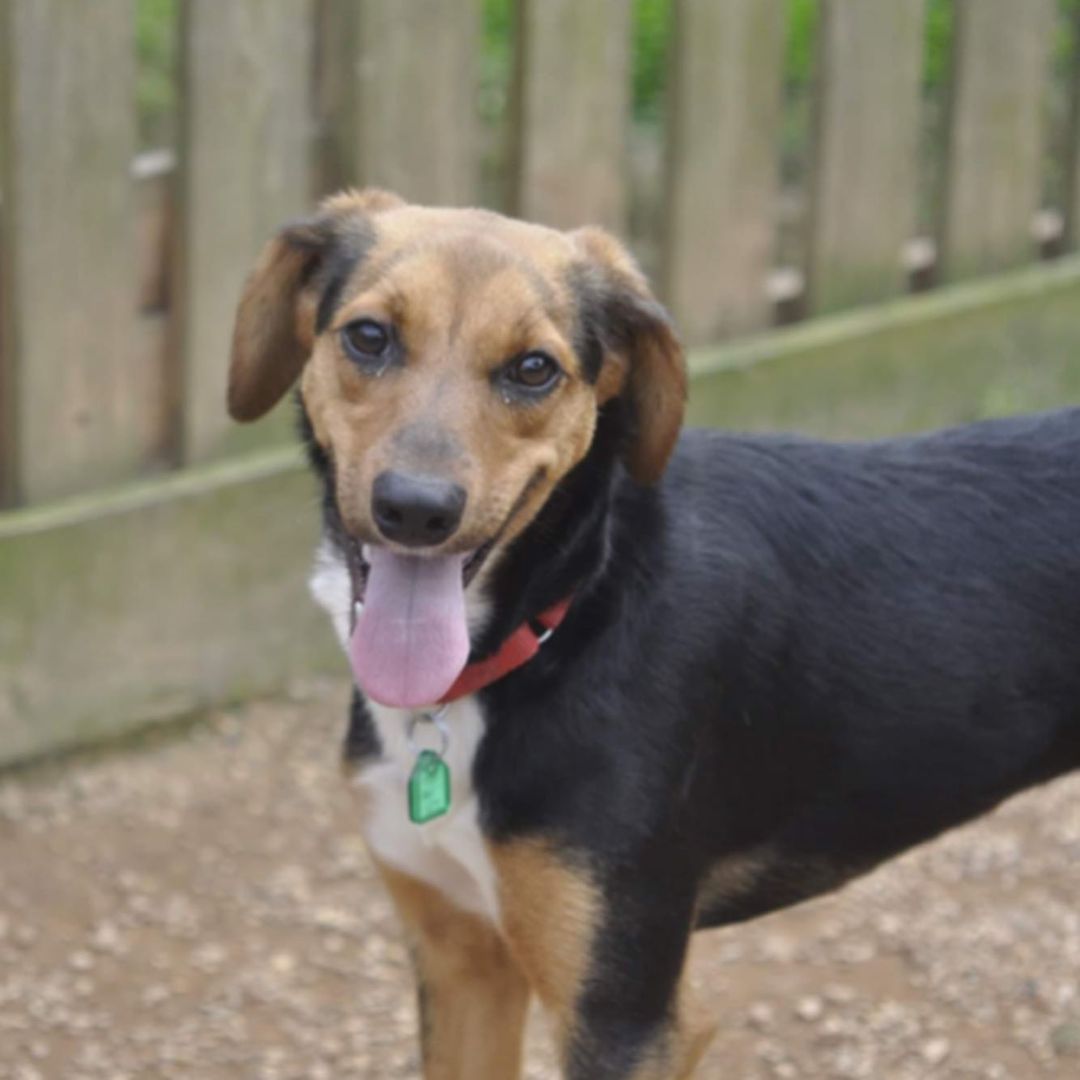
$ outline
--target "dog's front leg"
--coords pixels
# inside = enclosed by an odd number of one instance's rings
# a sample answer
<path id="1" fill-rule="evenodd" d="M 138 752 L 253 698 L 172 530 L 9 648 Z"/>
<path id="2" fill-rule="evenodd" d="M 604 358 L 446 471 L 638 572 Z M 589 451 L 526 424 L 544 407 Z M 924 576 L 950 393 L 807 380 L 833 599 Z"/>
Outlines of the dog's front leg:
<path id="1" fill-rule="evenodd" d="M 425 1080 L 517 1080 L 520 1074 L 523 1031 L 529 996 L 527 983 L 498 935 L 487 921 L 459 910 L 434 889 L 375 860 L 402 920 L 413 954 L 418 982 L 421 1045 Z"/>
<path id="2" fill-rule="evenodd" d="M 694 908 L 694 881 L 677 881 L 642 862 L 629 874 L 589 865 L 588 859 L 533 840 L 519 840 L 492 845 L 500 886 L 501 920 L 511 951 L 555 1024 L 566 1080 L 685 1080 L 693 1075 L 712 1037 L 715 1025 L 697 1017 L 681 982 Z"/>

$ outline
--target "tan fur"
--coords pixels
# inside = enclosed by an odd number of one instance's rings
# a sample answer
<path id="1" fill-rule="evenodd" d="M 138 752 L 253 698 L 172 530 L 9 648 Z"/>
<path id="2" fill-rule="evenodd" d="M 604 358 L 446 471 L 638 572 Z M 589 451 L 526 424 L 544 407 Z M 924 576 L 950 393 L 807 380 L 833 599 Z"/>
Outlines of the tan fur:
<path id="1" fill-rule="evenodd" d="M 706 1029 L 685 1034 L 678 1030 L 674 1040 L 674 1048 L 651 1055 L 626 1080 L 690 1080 L 694 1075 L 715 1035 L 716 1027 L 715 1022 Z"/>
<path id="2" fill-rule="evenodd" d="M 503 930 L 516 959 L 538 997 L 555 1022 L 558 1038 L 565 1044 L 573 1034 L 573 1020 L 589 968 L 594 940 L 603 914 L 603 897 L 585 869 L 572 865 L 547 844 L 529 840 L 492 845 L 491 851 L 498 878 Z"/>
<path id="3" fill-rule="evenodd" d="M 395 904 L 413 954 L 425 1004 L 420 1026 L 426 1080 L 516 1080 L 519 1076 L 523 1028 L 530 993 L 534 991 L 550 1017 L 564 1057 L 574 1036 L 578 1002 L 588 979 L 593 943 L 604 916 L 603 900 L 587 870 L 568 861 L 548 844 L 531 840 L 491 845 L 499 883 L 501 933 L 482 918 L 460 911 L 429 886 L 374 859 Z M 679 989 L 677 1012 L 631 1080 L 690 1080 L 714 1036 L 717 1024 L 684 985 Z M 346 776 L 353 778 L 354 766 L 345 766 Z"/>
<path id="4" fill-rule="evenodd" d="M 309 353 L 311 341 L 300 338 L 296 317 L 304 271 L 313 258 L 312 254 L 296 247 L 283 237 L 278 237 L 264 250 L 246 286 L 239 305 L 233 339 L 227 395 L 228 410 L 234 419 L 244 421 L 258 419 L 281 398 L 298 376 Z"/>
<path id="5" fill-rule="evenodd" d="M 762 876 L 772 866 L 773 858 L 771 851 L 758 849 L 746 853 L 729 856 L 717 861 L 709 868 L 699 891 L 699 903 L 704 908 L 731 902 L 750 892 L 755 888 Z"/>
<path id="6" fill-rule="evenodd" d="M 420 983 L 422 1004 L 421 1031 L 425 1080 L 515 1080 L 519 1077 L 524 1025 L 529 995 L 527 984 L 502 940 L 487 922 L 454 908 L 437 891 L 379 862 L 378 868 L 393 898 L 412 947 Z"/>
<path id="7" fill-rule="evenodd" d="M 700 1007 L 696 1001 L 692 1002 L 685 986 L 680 991 L 678 1013 L 658 1040 L 655 1048 L 630 1076 L 627 1080 L 690 1080 L 695 1074 L 716 1033 L 718 1025 L 717 1020 Z"/>
<path id="8" fill-rule="evenodd" d="M 369 496 L 375 476 L 388 468 L 437 473 L 463 485 L 469 493 L 466 515 L 449 549 L 469 551 L 499 534 L 503 544 L 511 540 L 548 497 L 554 484 L 585 455 L 592 437 L 596 406 L 593 390 L 577 374 L 578 364 L 565 330 L 546 312 L 543 298 L 514 264 L 493 266 L 484 279 L 475 274 L 464 288 L 456 263 L 498 259 L 484 239 L 473 239 L 463 256 L 459 244 L 423 246 L 394 265 L 375 285 L 344 304 L 334 321 L 334 329 L 365 316 L 394 324 L 411 361 L 403 370 L 376 379 L 362 374 L 343 356 L 336 333 L 323 335 L 305 372 L 301 389 L 319 441 L 332 447 L 338 467 L 338 500 L 347 525 L 359 535 L 374 535 Z M 545 348 L 571 375 L 549 399 L 528 407 L 510 406 L 498 399 L 491 383 L 493 367 L 530 347 Z M 401 435 L 411 429 L 434 431 L 462 451 L 448 460 L 436 441 L 432 450 L 408 445 Z M 515 318 L 493 319 L 490 313 L 500 305 L 512 307 Z M 423 302 L 405 303 L 404 296 L 423 298 Z"/>
<path id="9" fill-rule="evenodd" d="M 549 845 L 532 839 L 492 845 L 491 852 L 497 869 L 503 929 L 513 956 L 552 1018 L 564 1055 L 568 1053 L 575 1034 L 575 1021 L 580 998 L 588 980 L 594 942 L 603 922 L 604 900 L 586 868 L 574 864 Z M 715 1033 L 716 1024 L 700 1008 L 685 985 L 679 989 L 677 1014 L 658 1038 L 657 1044 L 634 1074 L 632 1080 L 683 1080 L 692 1076 Z"/>

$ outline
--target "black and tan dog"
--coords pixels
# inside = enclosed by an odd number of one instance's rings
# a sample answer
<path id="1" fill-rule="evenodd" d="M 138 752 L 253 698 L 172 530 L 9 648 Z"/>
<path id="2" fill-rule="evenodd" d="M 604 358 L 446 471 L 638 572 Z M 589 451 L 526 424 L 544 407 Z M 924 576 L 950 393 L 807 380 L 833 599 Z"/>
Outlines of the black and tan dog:
<path id="1" fill-rule="evenodd" d="M 620 245 L 596 229 L 562 233 L 480 211 L 419 208 L 374 190 L 333 197 L 313 220 L 286 228 L 266 249 L 239 305 L 228 404 L 241 421 L 263 415 L 297 380 L 312 461 L 325 486 L 324 532 L 312 588 L 333 616 L 358 682 L 347 745 L 363 801 L 362 827 L 409 934 L 418 970 L 426 1077 L 491 1080 L 518 1076 L 522 1019 L 534 992 L 555 1020 L 566 1076 L 580 1080 L 688 1077 L 709 1038 L 679 982 L 691 930 L 753 917 L 822 892 L 1033 784 L 1080 765 L 1080 410 L 987 423 L 917 438 L 858 444 L 680 431 L 685 388 L 683 357 L 672 327 Z"/>

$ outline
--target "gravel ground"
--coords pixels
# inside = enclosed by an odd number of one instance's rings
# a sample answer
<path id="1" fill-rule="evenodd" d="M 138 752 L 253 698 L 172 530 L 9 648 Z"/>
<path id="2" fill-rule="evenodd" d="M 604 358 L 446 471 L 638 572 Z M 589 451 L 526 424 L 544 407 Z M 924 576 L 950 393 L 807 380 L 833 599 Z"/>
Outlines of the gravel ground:
<path id="1" fill-rule="evenodd" d="M 336 1080 L 417 1076 L 413 1009 L 406 956 L 353 824 L 354 811 L 336 765 L 347 688 L 336 683 L 298 688 L 288 702 L 254 705 L 136 745 L 0 776 L 0 1080 Z M 1080 1069 L 1080 776 L 1020 797 L 989 818 L 907 856 L 836 895 L 748 925 L 698 936 L 690 974 L 714 1002 L 723 1024 L 701 1076 L 722 1078 L 1078 1078 Z M 555 1078 L 539 1018 L 534 1018 L 528 1069 L 530 1080 Z"/>

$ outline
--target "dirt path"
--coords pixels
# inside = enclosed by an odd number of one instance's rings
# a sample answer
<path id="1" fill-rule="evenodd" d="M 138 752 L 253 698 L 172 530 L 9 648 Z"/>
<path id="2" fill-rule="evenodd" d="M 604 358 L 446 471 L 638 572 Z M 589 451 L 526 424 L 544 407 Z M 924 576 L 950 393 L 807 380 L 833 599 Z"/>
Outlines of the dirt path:
<path id="1" fill-rule="evenodd" d="M 344 686 L 311 686 L 288 703 L 254 706 L 135 748 L 0 777 L 0 1079 L 5 1080 L 332 1080 L 415 1077 L 417 1067 L 407 961 L 354 827 L 335 761 L 345 702 Z M 1020 798 L 990 818 L 895 863 L 838 895 L 753 924 L 701 936 L 693 958 L 693 978 L 707 987 L 723 1020 L 705 1078 L 1080 1078 L 1080 781 L 1078 776 Z M 554 1078 L 540 1025 L 535 1026 L 528 1077 Z"/>

